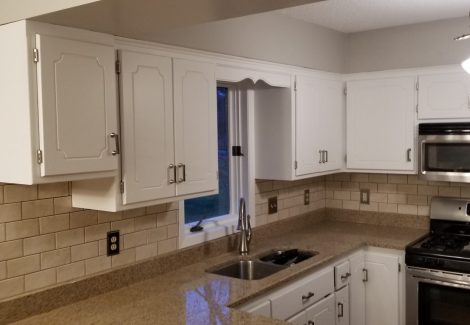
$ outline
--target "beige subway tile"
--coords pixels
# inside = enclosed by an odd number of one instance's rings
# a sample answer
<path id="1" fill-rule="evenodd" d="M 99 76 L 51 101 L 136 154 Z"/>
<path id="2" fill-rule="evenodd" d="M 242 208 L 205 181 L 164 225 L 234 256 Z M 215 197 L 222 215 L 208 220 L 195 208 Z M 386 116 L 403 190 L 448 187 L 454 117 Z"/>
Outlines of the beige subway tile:
<path id="1" fill-rule="evenodd" d="M 256 193 L 268 192 L 273 190 L 273 182 L 271 181 L 266 181 L 264 182 L 256 182 Z"/>
<path id="2" fill-rule="evenodd" d="M 358 191 L 354 191 L 356 192 L 351 192 L 351 198 L 349 198 L 353 201 L 360 201 L 360 192 Z"/>
<path id="3" fill-rule="evenodd" d="M 388 203 L 392 203 L 405 204 L 407 203 L 407 195 L 405 194 L 388 194 Z"/>
<path id="4" fill-rule="evenodd" d="M 334 191 L 334 199 L 337 200 L 350 200 L 350 192 L 348 191 Z"/>
<path id="5" fill-rule="evenodd" d="M 352 173 L 351 176 L 351 181 L 354 182 L 366 183 L 369 182 L 369 174 L 365 173 Z"/>
<path id="6" fill-rule="evenodd" d="M 80 211 L 80 209 L 72 207 L 72 200 L 71 196 L 66 196 L 64 197 L 58 197 L 53 199 L 54 210 L 54 214 L 61 214 L 73 212 L 78 211 Z"/>
<path id="7" fill-rule="evenodd" d="M 98 211 L 98 223 L 102 223 L 118 221 L 122 219 L 122 212 L 114 212 Z"/>
<path id="8" fill-rule="evenodd" d="M 325 203 L 327 208 L 336 208 L 341 209 L 342 207 L 342 200 L 333 200 L 327 199 Z"/>
<path id="9" fill-rule="evenodd" d="M 297 206 L 303 205 L 303 195 L 301 196 L 294 197 L 287 199 L 283 200 L 283 208 L 289 208 Z"/>
<path id="10" fill-rule="evenodd" d="M 388 183 L 391 184 L 407 184 L 408 180 L 407 175 L 389 174 L 388 177 Z"/>
<path id="11" fill-rule="evenodd" d="M 72 263 L 67 265 L 61 266 L 57 268 L 57 283 L 69 281 L 83 276 L 85 275 L 85 263 L 84 261 L 80 261 L 78 262 Z"/>
<path id="12" fill-rule="evenodd" d="M 326 189 L 329 190 L 341 190 L 341 182 L 337 181 L 327 181 L 326 184 Z"/>
<path id="13" fill-rule="evenodd" d="M 152 243 L 154 244 L 149 244 L 144 246 L 136 247 L 136 261 L 142 260 L 148 258 L 155 257 L 158 253 L 158 243 Z"/>
<path id="14" fill-rule="evenodd" d="M 359 209 L 362 211 L 373 211 L 377 212 L 378 210 L 378 203 L 376 202 L 370 202 L 370 204 L 360 204 Z"/>
<path id="15" fill-rule="evenodd" d="M 341 185 L 341 189 L 344 190 L 359 190 L 359 183 L 355 182 L 342 182 Z"/>
<path id="16" fill-rule="evenodd" d="M 6 225 L 6 240 L 11 240 L 35 236 L 39 234 L 39 224 L 37 219 L 31 219 L 29 220 L 19 221 L 8 223 Z"/>
<path id="17" fill-rule="evenodd" d="M 168 238 L 173 238 L 178 236 L 179 228 L 178 224 L 175 224 L 167 226 L 167 230 Z M 305 207 L 307 206 L 302 206 Z M 282 210 L 285 211 L 287 210 Z"/>
<path id="18" fill-rule="evenodd" d="M 0 242 L 2 242 L 6 240 L 5 228 L 5 224 L 4 223 L 0 223 Z"/>
<path id="19" fill-rule="evenodd" d="M 68 185 L 69 185 L 66 181 L 61 183 L 40 184 L 38 187 L 38 198 L 50 198 L 55 197 L 68 196 L 69 194 L 69 190 Z"/>
<path id="20" fill-rule="evenodd" d="M 143 231 L 136 232 L 124 235 L 123 238 L 123 247 L 124 249 L 128 249 L 134 247 L 145 245 L 147 242 L 147 233 L 144 229 Z"/>
<path id="21" fill-rule="evenodd" d="M 414 175 L 408 175 L 408 184 L 427 185 L 427 181 L 419 179 L 418 176 Z"/>
<path id="22" fill-rule="evenodd" d="M 177 249 L 177 239 L 175 238 L 169 238 L 171 239 L 164 240 L 160 242 L 158 242 L 158 255 L 159 255 L 174 251 Z"/>
<path id="23" fill-rule="evenodd" d="M 367 189 L 371 192 L 377 192 L 378 188 L 378 184 L 376 183 L 360 183 L 359 186 L 360 189 Z"/>
<path id="24" fill-rule="evenodd" d="M 119 230 L 121 235 L 122 235 L 133 232 L 135 230 L 134 223 L 134 219 L 129 219 L 120 221 L 112 222 L 111 223 L 111 230 Z"/>
<path id="25" fill-rule="evenodd" d="M 3 204 L 4 202 L 4 194 L 3 185 L 0 185 L 0 204 Z"/>
<path id="26" fill-rule="evenodd" d="M 49 269 L 25 275 L 25 291 L 31 291 L 36 290 L 50 286 L 56 284 L 56 268 L 51 268 L 53 269 Z"/>
<path id="27" fill-rule="evenodd" d="M 71 247 L 71 261 L 74 262 L 80 260 L 82 260 L 92 258 L 98 256 L 99 252 L 99 244 L 98 240 L 93 242 L 87 243 Z"/>
<path id="28" fill-rule="evenodd" d="M 11 204 L 6 204 L 0 205 L 0 223 L 16 221 L 21 220 L 21 204 L 19 203 L 15 203 Z"/>
<path id="29" fill-rule="evenodd" d="M 58 232 L 56 235 L 57 248 L 61 248 L 75 245 L 84 243 L 84 229 L 82 228 L 76 228 L 78 229 L 66 230 L 68 231 Z"/>
<path id="30" fill-rule="evenodd" d="M 278 211 L 278 214 L 279 220 L 285 219 L 290 217 L 289 212 L 289 210 L 287 209 L 283 210 Z M 313 208 L 313 205 L 312 206 Z"/>
<path id="31" fill-rule="evenodd" d="M 53 199 L 44 199 L 42 200 L 38 200 L 22 202 L 22 219 L 27 219 L 40 217 L 52 215 L 54 213 L 53 208 Z"/>
<path id="32" fill-rule="evenodd" d="M 173 201 L 175 202 L 170 202 L 166 204 L 166 207 L 167 211 L 179 210 L 179 201 Z"/>
<path id="33" fill-rule="evenodd" d="M 85 242 L 95 241 L 101 239 L 105 239 L 107 235 L 107 232 L 110 231 L 110 226 L 109 222 L 104 224 L 100 224 L 92 226 L 86 227 L 85 230 Z"/>
<path id="34" fill-rule="evenodd" d="M 79 211 L 70 213 L 70 228 L 76 228 L 89 226 L 94 225 L 98 223 L 98 211 L 88 210 L 82 210 L 84 211 Z"/>
<path id="35" fill-rule="evenodd" d="M 400 204 L 398 206 L 398 213 L 400 214 L 404 214 L 417 215 L 417 212 L 418 210 L 416 205 Z"/>
<path id="36" fill-rule="evenodd" d="M 266 214 L 268 213 L 268 204 L 257 204 L 255 207 L 255 215 Z M 282 201 L 279 201 L 279 205 L 280 203 Z"/>
<path id="37" fill-rule="evenodd" d="M 438 186 L 422 185 L 418 185 L 418 195 L 426 195 L 433 196 L 438 195 Z"/>
<path id="38" fill-rule="evenodd" d="M 399 184 L 398 183 L 397 190 L 399 193 L 412 194 L 417 194 L 417 185 Z"/>
<path id="39" fill-rule="evenodd" d="M 326 190 L 325 193 L 325 198 L 328 199 L 333 199 L 334 197 L 334 191 L 332 190 Z"/>
<path id="40" fill-rule="evenodd" d="M 168 238 L 167 235 L 167 227 L 162 227 L 158 228 L 149 230 L 147 235 L 148 237 L 148 243 L 153 243 L 155 242 L 164 240 Z"/>
<path id="41" fill-rule="evenodd" d="M 355 210 L 359 210 L 359 202 L 357 201 L 349 201 L 345 200 L 344 202 L 343 200 L 343 204 L 342 208 L 344 209 Z"/>
<path id="42" fill-rule="evenodd" d="M 396 193 L 397 191 L 397 185 L 395 184 L 378 184 L 378 192 L 383 193 Z"/>
<path id="43" fill-rule="evenodd" d="M 41 234 L 56 232 L 69 229 L 69 214 L 59 214 L 61 215 L 56 215 L 45 217 L 41 217 L 39 220 L 40 230 Z"/>
<path id="44" fill-rule="evenodd" d="M 15 296 L 16 296 L 23 293 L 24 291 L 24 277 L 20 276 L 22 277 L 18 277 L 0 281 L 0 300 Z"/>
<path id="45" fill-rule="evenodd" d="M 67 264 L 71 262 L 70 249 L 69 247 L 61 249 L 42 253 L 41 254 L 41 269 L 45 269 Z"/>
<path id="46" fill-rule="evenodd" d="M 135 248 L 130 248 L 132 249 L 123 250 L 117 255 L 112 256 L 112 267 L 116 267 L 128 264 L 130 264 L 136 261 L 136 253 Z"/>
<path id="47" fill-rule="evenodd" d="M 9 241 L 1 243 L 0 244 L 0 261 L 4 260 L 8 260 L 19 257 L 23 256 L 23 244 L 22 240 L 16 240 L 14 241 Z"/>
<path id="48" fill-rule="evenodd" d="M 156 215 L 145 215 L 147 216 L 137 217 L 134 219 L 134 223 L 135 229 L 137 231 L 147 229 L 156 228 Z"/>
<path id="49" fill-rule="evenodd" d="M 429 216 L 430 214 L 430 207 L 426 205 L 424 206 L 419 205 L 418 208 L 418 212 L 417 212 L 419 216 Z"/>
<path id="50" fill-rule="evenodd" d="M 428 181 L 428 185 L 435 186 L 450 187 L 451 182 L 435 181 Z"/>
<path id="51" fill-rule="evenodd" d="M 379 212 L 392 213 L 397 213 L 398 209 L 398 205 L 394 203 L 379 203 Z"/>
<path id="52" fill-rule="evenodd" d="M 347 182 L 351 180 L 351 174 L 349 173 L 337 173 L 339 174 L 334 174 L 333 176 L 336 181 L 343 181 Z"/>
<path id="53" fill-rule="evenodd" d="M 407 204 L 416 205 L 427 205 L 427 196 L 419 195 L 407 195 Z"/>
<path id="54" fill-rule="evenodd" d="M 14 277 L 26 274 L 35 272 L 40 270 L 40 258 L 39 254 L 37 254 L 10 260 L 7 261 L 7 274 L 8 278 Z"/>
<path id="55" fill-rule="evenodd" d="M 111 268 L 111 260 L 112 260 L 110 256 L 101 256 L 97 257 L 85 260 L 85 270 L 87 275 L 102 272 Z"/>
<path id="56" fill-rule="evenodd" d="M 267 216 L 266 214 L 264 215 L 260 215 L 256 216 L 255 223 L 256 221 L 255 225 L 257 226 L 261 226 L 267 224 Z"/>
<path id="57" fill-rule="evenodd" d="M 145 215 L 146 213 L 146 209 L 144 208 L 136 208 L 138 209 L 134 209 L 123 211 L 122 214 L 122 218 L 124 219 L 133 218 Z"/>
<path id="58" fill-rule="evenodd" d="M 107 240 L 105 239 L 103 239 L 98 241 L 98 245 L 99 255 L 106 255 L 107 253 Z"/>
<path id="59" fill-rule="evenodd" d="M 4 261 L 2 262 L 0 262 L 0 280 L 2 280 L 6 278 L 7 277 L 7 273 L 6 262 Z"/>
<path id="60" fill-rule="evenodd" d="M 22 201 L 37 200 L 37 186 L 35 185 L 29 186 L 31 185 L 4 185 L 4 202 L 7 203 L 18 202 Z"/>
<path id="61" fill-rule="evenodd" d="M 386 193 L 370 193 L 370 202 L 374 202 L 387 203 L 387 201 L 388 197 Z"/>
<path id="62" fill-rule="evenodd" d="M 440 186 L 438 189 L 438 194 L 439 196 L 450 197 L 460 197 L 461 193 L 460 192 L 460 187 L 446 187 Z"/>
<path id="63" fill-rule="evenodd" d="M 163 212 L 167 211 L 167 204 L 159 204 L 161 205 L 157 205 L 146 207 L 146 214 L 154 214 Z"/>
<path id="64" fill-rule="evenodd" d="M 369 182 L 374 183 L 387 183 L 388 181 L 387 175 L 385 174 L 369 174 Z"/>
<path id="65" fill-rule="evenodd" d="M 177 211 L 175 210 L 167 212 L 158 214 L 157 215 L 157 227 L 166 226 L 170 224 L 174 224 L 177 223 Z"/>
<path id="66" fill-rule="evenodd" d="M 461 197 L 464 198 L 470 198 L 470 187 L 466 186 L 462 186 L 464 187 L 461 187 Z"/>
<path id="67" fill-rule="evenodd" d="M 25 238 L 23 243 L 24 247 L 24 255 L 28 255 L 35 254 L 47 251 L 54 250 L 56 246 L 55 234 L 47 234 L 45 235 L 37 236 L 33 237 Z"/>

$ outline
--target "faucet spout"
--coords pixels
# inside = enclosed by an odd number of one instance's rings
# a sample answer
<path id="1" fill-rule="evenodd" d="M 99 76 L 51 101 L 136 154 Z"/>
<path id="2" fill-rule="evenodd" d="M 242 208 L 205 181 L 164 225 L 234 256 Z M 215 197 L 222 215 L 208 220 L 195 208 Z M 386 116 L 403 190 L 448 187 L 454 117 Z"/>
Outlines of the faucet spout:
<path id="1" fill-rule="evenodd" d="M 252 232 L 250 220 L 250 216 L 246 214 L 245 200 L 241 197 L 239 207 L 239 214 L 238 225 L 237 229 L 240 230 L 239 243 L 239 251 L 240 255 L 245 256 L 249 254 L 249 245 L 251 241 L 252 236 Z"/>

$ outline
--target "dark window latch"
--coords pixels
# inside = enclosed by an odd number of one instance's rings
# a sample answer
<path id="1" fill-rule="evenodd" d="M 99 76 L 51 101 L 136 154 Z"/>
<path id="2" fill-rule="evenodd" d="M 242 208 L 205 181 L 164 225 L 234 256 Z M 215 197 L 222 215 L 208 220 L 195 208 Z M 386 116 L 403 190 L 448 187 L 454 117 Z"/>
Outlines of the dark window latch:
<path id="1" fill-rule="evenodd" d="M 232 156 L 244 156 L 243 152 L 242 154 L 241 146 L 232 146 Z"/>

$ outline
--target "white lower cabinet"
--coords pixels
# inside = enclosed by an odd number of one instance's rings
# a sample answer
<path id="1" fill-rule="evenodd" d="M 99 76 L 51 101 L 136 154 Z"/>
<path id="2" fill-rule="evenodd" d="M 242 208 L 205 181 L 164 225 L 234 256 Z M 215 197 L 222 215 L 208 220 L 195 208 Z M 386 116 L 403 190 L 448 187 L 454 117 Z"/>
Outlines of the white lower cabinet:
<path id="1" fill-rule="evenodd" d="M 262 299 L 262 300 L 254 302 L 244 306 L 244 307 L 240 309 L 251 314 L 258 315 L 267 317 L 271 317 L 271 304 L 270 300 L 264 299 Z"/>
<path id="2" fill-rule="evenodd" d="M 345 286 L 345 287 L 336 292 L 335 293 L 335 306 L 336 310 L 335 315 L 336 322 L 334 323 L 337 325 L 350 325 L 350 297 L 349 286 Z"/>
<path id="3" fill-rule="evenodd" d="M 330 295 L 314 305 L 306 309 L 306 316 L 308 325 L 335 325 L 335 294 L 330 294 Z"/>
<path id="4" fill-rule="evenodd" d="M 286 320 L 288 322 L 295 325 L 306 325 L 307 323 L 307 316 L 306 311 L 303 311 L 299 313 Z"/>

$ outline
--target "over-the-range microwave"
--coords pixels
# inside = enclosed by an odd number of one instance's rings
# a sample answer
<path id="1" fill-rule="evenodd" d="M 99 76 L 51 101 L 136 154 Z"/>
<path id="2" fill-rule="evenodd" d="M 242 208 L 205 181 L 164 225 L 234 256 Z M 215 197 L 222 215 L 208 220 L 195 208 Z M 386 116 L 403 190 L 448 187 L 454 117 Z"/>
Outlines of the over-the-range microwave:
<path id="1" fill-rule="evenodd" d="M 425 123 L 419 125 L 419 135 L 418 139 L 419 145 L 419 151 L 418 155 L 419 159 L 419 175 L 421 179 L 436 181 L 470 182 L 470 123 Z"/>

